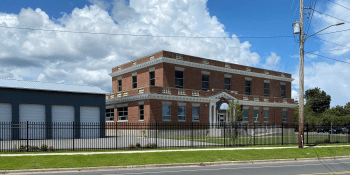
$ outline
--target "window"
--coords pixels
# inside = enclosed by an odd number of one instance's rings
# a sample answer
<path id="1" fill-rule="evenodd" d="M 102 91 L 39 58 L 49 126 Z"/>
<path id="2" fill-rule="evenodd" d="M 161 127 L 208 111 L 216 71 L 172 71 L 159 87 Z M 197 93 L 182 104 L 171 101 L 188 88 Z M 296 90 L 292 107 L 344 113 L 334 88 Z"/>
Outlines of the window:
<path id="1" fill-rule="evenodd" d="M 118 121 L 127 121 L 128 119 L 128 107 L 119 107 L 117 108 L 118 112 Z"/>
<path id="2" fill-rule="evenodd" d="M 150 84 L 151 85 L 155 85 L 155 72 L 153 71 L 151 72 L 149 72 Z"/>
<path id="3" fill-rule="evenodd" d="M 248 109 L 243 109 L 243 122 L 247 122 L 248 120 Z"/>
<path id="4" fill-rule="evenodd" d="M 118 91 L 122 91 L 122 80 L 118 80 Z"/>
<path id="5" fill-rule="evenodd" d="M 178 106 L 178 121 L 185 121 L 186 120 L 185 113 L 186 115 L 185 109 L 186 111 L 186 106 Z"/>
<path id="6" fill-rule="evenodd" d="M 175 88 L 183 88 L 183 71 L 180 71 L 176 70 L 175 73 Z"/>
<path id="7" fill-rule="evenodd" d="M 281 98 L 285 98 L 285 85 L 281 84 Z"/>
<path id="8" fill-rule="evenodd" d="M 139 105 L 139 120 L 144 120 L 144 105 Z"/>
<path id="9" fill-rule="evenodd" d="M 258 114 L 259 110 L 258 109 L 254 109 L 254 114 L 253 119 L 254 117 L 254 122 L 258 122 Z"/>
<path id="10" fill-rule="evenodd" d="M 163 105 L 162 108 L 162 117 L 163 121 L 170 121 L 171 120 L 171 116 L 170 105 Z"/>
<path id="11" fill-rule="evenodd" d="M 192 120 L 195 121 L 199 121 L 199 107 L 192 107 Z"/>
<path id="12" fill-rule="evenodd" d="M 268 122 L 268 110 L 264 109 L 264 122 Z"/>
<path id="13" fill-rule="evenodd" d="M 209 75 L 203 74 L 202 75 L 202 90 L 207 91 L 209 88 Z"/>
<path id="14" fill-rule="evenodd" d="M 283 112 L 283 122 L 287 122 L 287 111 L 285 109 Z"/>
<path id="15" fill-rule="evenodd" d="M 269 96 L 269 83 L 264 83 L 264 96 L 267 97 Z"/>
<path id="16" fill-rule="evenodd" d="M 133 88 L 137 88 L 137 76 L 132 76 L 133 86 Z"/>
<path id="17" fill-rule="evenodd" d="M 231 90 L 231 89 L 230 86 L 231 88 L 231 83 L 230 82 L 231 78 L 229 78 L 225 77 L 225 88 L 223 89 L 227 90 Z"/>
<path id="18" fill-rule="evenodd" d="M 250 95 L 251 93 L 251 80 L 246 80 L 245 87 L 245 93 L 246 95 Z"/>
<path id="19" fill-rule="evenodd" d="M 114 121 L 114 109 L 113 108 L 111 109 L 106 109 L 106 121 Z"/>

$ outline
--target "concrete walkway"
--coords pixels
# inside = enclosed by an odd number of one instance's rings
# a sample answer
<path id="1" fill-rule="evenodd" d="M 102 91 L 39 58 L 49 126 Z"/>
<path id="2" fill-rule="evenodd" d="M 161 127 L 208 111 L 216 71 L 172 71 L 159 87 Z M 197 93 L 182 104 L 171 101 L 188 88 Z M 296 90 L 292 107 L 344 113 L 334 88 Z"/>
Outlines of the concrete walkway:
<path id="1" fill-rule="evenodd" d="M 10 157 L 31 156 L 48 156 L 67 155 L 88 155 L 109 154 L 123 154 L 144 153 L 148 153 L 169 152 L 180 152 L 201 151 L 221 151 L 228 150 L 226 151 L 233 150 L 261 150 L 282 149 L 289 149 L 293 148 L 297 150 L 298 146 L 291 146 L 289 147 L 245 147 L 225 148 L 213 148 L 193 149 L 186 149 L 166 150 L 150 150 L 130 151 L 121 151 L 91 152 L 82 152 L 62 153 L 45 153 L 25 154 L 0 154 L 0 157 Z M 304 149 L 311 148 L 317 148 L 338 147 L 350 147 L 350 145 L 336 145 L 332 146 L 305 146 Z"/>

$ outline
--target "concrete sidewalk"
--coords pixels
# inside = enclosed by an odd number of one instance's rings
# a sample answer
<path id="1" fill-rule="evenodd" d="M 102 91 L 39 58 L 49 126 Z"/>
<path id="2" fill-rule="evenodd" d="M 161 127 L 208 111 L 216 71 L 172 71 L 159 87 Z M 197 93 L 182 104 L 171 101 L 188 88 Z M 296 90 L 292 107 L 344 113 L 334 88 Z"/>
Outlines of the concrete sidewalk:
<path id="1" fill-rule="evenodd" d="M 130 151 L 125 151 L 95 152 L 82 152 L 62 153 L 46 153 L 26 154 L 0 154 L 0 157 L 11 157 L 30 156 L 47 156 L 68 155 L 88 155 L 109 154 L 122 154 L 143 153 L 149 153 L 170 152 L 180 152 L 201 151 L 214 151 L 235 150 L 261 150 L 282 149 L 289 149 L 293 148 L 297 150 L 298 146 L 292 146 L 290 147 L 245 147 L 225 148 L 213 148 L 193 149 L 186 149 L 166 150 L 150 150 Z M 304 149 L 311 148 L 316 148 L 337 147 L 350 147 L 350 145 L 336 145 L 332 146 L 305 146 Z"/>

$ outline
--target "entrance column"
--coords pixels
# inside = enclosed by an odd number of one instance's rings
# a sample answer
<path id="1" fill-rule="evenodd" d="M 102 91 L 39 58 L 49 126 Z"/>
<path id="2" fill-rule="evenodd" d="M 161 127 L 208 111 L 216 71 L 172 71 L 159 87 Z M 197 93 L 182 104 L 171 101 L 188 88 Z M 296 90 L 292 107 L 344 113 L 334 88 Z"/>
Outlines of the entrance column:
<path id="1" fill-rule="evenodd" d="M 215 126 L 217 119 L 216 106 L 216 104 L 214 105 L 213 116 L 214 114 L 213 118 L 214 122 L 213 122 Z"/>
<path id="2" fill-rule="evenodd" d="M 212 105 L 210 102 L 209 107 L 209 123 L 211 126 L 212 122 Z"/>

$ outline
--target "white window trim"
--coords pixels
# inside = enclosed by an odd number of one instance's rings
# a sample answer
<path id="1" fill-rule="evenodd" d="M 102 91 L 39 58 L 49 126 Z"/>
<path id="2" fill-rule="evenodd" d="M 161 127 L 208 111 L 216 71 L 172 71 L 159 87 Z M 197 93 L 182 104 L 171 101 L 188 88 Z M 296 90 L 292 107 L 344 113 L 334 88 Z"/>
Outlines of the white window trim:
<path id="1" fill-rule="evenodd" d="M 192 107 L 200 107 L 200 103 L 192 103 Z"/>
<path id="2" fill-rule="evenodd" d="M 286 83 L 284 82 L 280 82 L 280 85 L 286 85 Z"/>
<path id="3" fill-rule="evenodd" d="M 187 103 L 183 102 L 177 102 L 178 104 L 178 106 L 186 106 Z"/>
<path id="4" fill-rule="evenodd" d="M 270 83 L 270 80 L 264 80 L 264 83 Z"/>
<path id="5" fill-rule="evenodd" d="M 116 105 L 117 108 L 122 107 L 128 107 L 128 103 L 124 104 L 120 104 Z"/>
<path id="6" fill-rule="evenodd" d="M 252 78 L 250 77 L 245 77 L 245 81 L 246 80 L 252 81 Z"/>
<path id="7" fill-rule="evenodd" d="M 201 73 L 206 75 L 210 75 L 210 72 L 208 71 L 201 71 Z"/>
<path id="8" fill-rule="evenodd" d="M 116 79 L 118 80 L 122 80 L 122 77 L 120 76 Z"/>
<path id="9" fill-rule="evenodd" d="M 224 78 L 232 78 L 232 75 L 226 74 L 225 73 Z"/>
<path id="10" fill-rule="evenodd" d="M 133 72 L 132 75 L 133 76 L 137 76 L 137 72 Z"/>
<path id="11" fill-rule="evenodd" d="M 167 105 L 171 106 L 172 102 L 168 101 L 162 101 L 162 105 Z"/>
<path id="12" fill-rule="evenodd" d="M 259 110 L 261 108 L 259 107 L 253 107 L 254 110 Z"/>
<path id="13" fill-rule="evenodd" d="M 144 101 L 140 101 L 139 103 L 138 101 L 138 105 L 144 105 Z"/>
<path id="14" fill-rule="evenodd" d="M 175 71 L 184 71 L 185 69 L 186 68 L 180 67 L 175 67 Z"/>
<path id="15" fill-rule="evenodd" d="M 149 68 L 149 72 L 151 72 L 155 71 L 155 67 L 151 67 L 153 68 Z"/>

